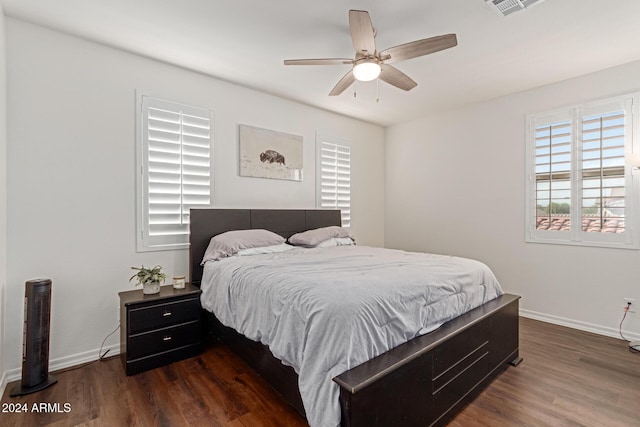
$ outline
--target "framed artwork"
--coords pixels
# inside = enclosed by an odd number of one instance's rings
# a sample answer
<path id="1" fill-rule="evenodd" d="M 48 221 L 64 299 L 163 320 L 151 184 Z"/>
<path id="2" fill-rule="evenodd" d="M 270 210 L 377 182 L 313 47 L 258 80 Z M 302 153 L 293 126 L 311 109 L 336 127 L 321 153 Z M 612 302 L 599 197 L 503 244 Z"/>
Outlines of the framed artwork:
<path id="1" fill-rule="evenodd" d="M 239 125 L 239 138 L 240 176 L 302 181 L 303 177 L 303 137 L 299 136 L 245 125 Z"/>

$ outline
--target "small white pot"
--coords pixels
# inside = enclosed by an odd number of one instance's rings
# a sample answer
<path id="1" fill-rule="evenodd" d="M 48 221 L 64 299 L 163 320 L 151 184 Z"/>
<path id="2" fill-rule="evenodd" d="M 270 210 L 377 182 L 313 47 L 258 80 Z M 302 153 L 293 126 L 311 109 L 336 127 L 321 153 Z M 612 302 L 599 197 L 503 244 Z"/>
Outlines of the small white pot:
<path id="1" fill-rule="evenodd" d="M 143 286 L 143 294 L 156 294 L 160 292 L 160 282 L 156 281 L 154 282 L 144 283 Z"/>

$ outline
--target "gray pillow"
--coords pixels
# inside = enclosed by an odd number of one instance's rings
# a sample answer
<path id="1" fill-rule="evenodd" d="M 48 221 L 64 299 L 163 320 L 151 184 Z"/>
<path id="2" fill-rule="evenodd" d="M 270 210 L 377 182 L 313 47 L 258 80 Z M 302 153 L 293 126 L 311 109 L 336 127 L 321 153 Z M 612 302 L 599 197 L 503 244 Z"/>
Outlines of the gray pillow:
<path id="1" fill-rule="evenodd" d="M 349 237 L 349 233 L 348 229 L 337 226 L 331 226 L 310 230 L 295 234 L 289 238 L 289 243 L 293 245 L 309 247 L 313 247 L 323 242 L 332 238 L 342 238 Z"/>
<path id="2" fill-rule="evenodd" d="M 331 238 L 315 246 L 316 248 L 320 248 L 340 246 L 354 246 L 355 244 L 354 240 L 350 237 L 345 237 L 347 238 Z"/>
<path id="3" fill-rule="evenodd" d="M 211 239 L 201 263 L 202 266 L 208 261 L 221 259 L 236 254 L 239 250 L 244 249 L 267 246 L 278 245 L 284 243 L 286 239 L 279 235 L 270 231 L 262 229 L 252 229 L 250 230 L 235 230 L 226 232 L 215 236 Z"/>

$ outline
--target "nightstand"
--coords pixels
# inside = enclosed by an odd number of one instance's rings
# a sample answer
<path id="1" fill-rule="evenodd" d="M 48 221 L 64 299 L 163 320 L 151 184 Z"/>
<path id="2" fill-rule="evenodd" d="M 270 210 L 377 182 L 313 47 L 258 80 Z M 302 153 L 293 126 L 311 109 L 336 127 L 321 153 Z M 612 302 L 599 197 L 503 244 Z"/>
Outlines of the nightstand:
<path id="1" fill-rule="evenodd" d="M 201 290 L 187 283 L 184 289 L 175 289 L 171 286 L 161 286 L 159 294 L 145 295 L 139 290 L 120 292 L 120 333 L 121 357 L 127 376 L 135 374 L 199 354 L 201 350 L 201 311 L 200 298 Z"/>

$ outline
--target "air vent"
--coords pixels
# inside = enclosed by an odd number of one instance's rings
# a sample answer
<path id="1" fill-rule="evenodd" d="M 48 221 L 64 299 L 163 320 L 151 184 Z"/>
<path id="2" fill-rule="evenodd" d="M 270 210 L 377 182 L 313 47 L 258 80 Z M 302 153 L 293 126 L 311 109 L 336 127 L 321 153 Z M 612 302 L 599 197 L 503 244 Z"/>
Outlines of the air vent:
<path id="1" fill-rule="evenodd" d="M 544 0 L 486 0 L 486 2 L 490 7 L 501 15 L 506 16 L 511 14 L 526 9 L 534 4 L 539 3 Z"/>

